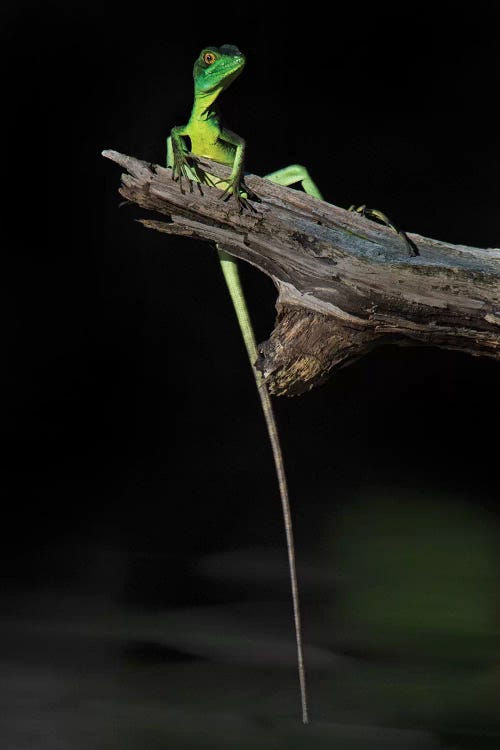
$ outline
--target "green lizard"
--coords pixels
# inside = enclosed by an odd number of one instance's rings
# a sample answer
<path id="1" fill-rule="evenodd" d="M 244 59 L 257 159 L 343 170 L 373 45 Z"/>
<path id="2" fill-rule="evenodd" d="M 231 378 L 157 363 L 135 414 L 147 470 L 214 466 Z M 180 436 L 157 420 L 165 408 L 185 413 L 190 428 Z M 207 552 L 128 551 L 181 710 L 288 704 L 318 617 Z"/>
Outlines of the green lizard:
<path id="1" fill-rule="evenodd" d="M 245 142 L 243 138 L 222 126 L 216 104 L 217 98 L 241 73 L 245 65 L 245 57 L 236 46 L 224 45 L 220 47 L 207 47 L 202 50 L 194 65 L 194 102 L 190 118 L 186 125 L 174 127 L 167 141 L 167 166 L 172 167 L 172 177 L 181 183 L 185 178 L 192 190 L 192 181 L 214 185 L 222 190 L 222 198 L 232 196 L 242 209 L 246 204 L 246 189 L 243 183 Z M 308 723 L 308 705 L 302 640 L 298 586 L 296 573 L 294 543 L 289 498 L 282 454 L 270 396 L 260 373 L 254 366 L 257 358 L 257 347 L 235 259 L 218 246 L 219 260 L 236 313 L 256 383 L 272 448 L 281 499 L 286 535 L 293 605 L 303 723 Z M 305 192 L 322 200 L 321 194 L 304 166 L 293 165 L 266 175 L 270 181 L 286 186 L 299 183 Z M 208 158 L 231 167 L 230 176 L 224 181 L 201 171 L 190 158 L 190 154 Z M 351 210 L 379 219 L 398 232 L 397 228 L 379 211 L 362 206 L 358 208 L 352 206 Z M 400 232 L 407 242 L 406 234 Z"/>
<path id="2" fill-rule="evenodd" d="M 218 97 L 243 70 L 245 63 L 245 57 L 236 46 L 224 45 L 220 47 L 208 47 L 202 50 L 194 65 L 194 102 L 190 118 L 186 125 L 174 127 L 167 141 L 167 166 L 171 166 L 173 179 L 202 182 L 214 185 L 223 190 L 222 197 L 232 195 L 240 206 L 244 205 L 243 177 L 245 142 L 243 138 L 222 126 L 215 103 Z M 286 534 L 292 594 L 303 722 L 308 724 L 308 705 L 304 664 L 298 587 L 295 564 L 294 542 L 289 499 L 283 459 L 271 400 L 267 388 L 254 364 L 257 358 L 257 346 L 242 288 L 236 260 L 218 247 L 219 260 L 235 310 L 255 379 L 271 444 L 280 491 Z M 266 176 L 273 181 L 286 186 L 300 181 L 305 191 L 319 198 L 321 194 L 303 167 L 297 165 Z M 204 156 L 231 167 L 231 173 L 225 182 L 203 173 L 189 161 L 189 149 L 193 155 Z"/>

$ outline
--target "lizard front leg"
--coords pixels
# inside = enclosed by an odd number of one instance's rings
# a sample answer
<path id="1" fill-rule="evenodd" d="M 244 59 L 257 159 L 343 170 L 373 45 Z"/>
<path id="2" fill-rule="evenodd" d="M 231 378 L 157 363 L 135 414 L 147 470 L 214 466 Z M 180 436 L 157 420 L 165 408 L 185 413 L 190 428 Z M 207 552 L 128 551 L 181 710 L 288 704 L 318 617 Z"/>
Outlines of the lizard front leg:
<path id="1" fill-rule="evenodd" d="M 188 161 L 187 155 L 187 151 L 183 137 L 188 135 L 186 126 L 175 126 L 172 130 L 167 142 L 167 166 L 172 167 L 172 179 L 179 181 L 182 191 L 182 179 L 185 178 L 188 182 L 190 191 L 192 191 L 192 181 L 196 180 L 196 176 Z"/>
<path id="2" fill-rule="evenodd" d="M 242 137 L 230 130 L 224 129 L 220 139 L 234 147 L 234 155 L 230 177 L 223 181 L 226 185 L 220 198 L 225 199 L 232 195 L 236 201 L 241 211 L 245 205 L 246 193 L 242 190 L 243 178 L 243 173 L 246 143 Z"/>

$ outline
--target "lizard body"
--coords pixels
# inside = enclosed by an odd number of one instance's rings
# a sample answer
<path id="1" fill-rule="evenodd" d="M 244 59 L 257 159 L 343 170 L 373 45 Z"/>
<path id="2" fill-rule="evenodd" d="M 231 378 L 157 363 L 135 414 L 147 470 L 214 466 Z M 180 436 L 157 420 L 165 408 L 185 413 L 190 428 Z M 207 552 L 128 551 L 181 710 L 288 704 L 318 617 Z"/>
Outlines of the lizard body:
<path id="1" fill-rule="evenodd" d="M 216 104 L 217 98 L 243 70 L 246 57 L 233 45 L 224 45 L 219 48 L 207 47 L 201 52 L 194 65 L 194 102 L 190 118 L 186 125 L 174 127 L 167 141 L 167 166 L 172 166 L 172 177 L 180 181 L 187 180 L 192 190 L 191 181 L 202 182 L 214 185 L 224 191 L 223 196 L 232 195 L 242 209 L 244 202 L 243 174 L 245 141 L 238 135 L 222 126 Z M 219 260 L 235 310 L 256 383 L 272 448 L 282 505 L 286 534 L 293 604 L 303 722 L 308 723 L 308 707 L 302 641 L 298 588 L 295 565 L 294 543 L 290 507 L 286 478 L 278 433 L 270 396 L 261 375 L 256 369 L 257 347 L 235 259 L 218 247 Z M 319 198 L 321 194 L 309 176 L 306 169 L 298 164 L 266 176 L 272 181 L 288 186 L 299 181 L 305 191 Z M 189 159 L 189 151 L 194 155 L 204 156 L 231 167 L 230 175 L 224 182 L 202 172 Z"/>
<path id="2" fill-rule="evenodd" d="M 242 210 L 245 206 L 247 196 L 243 182 L 245 140 L 222 125 L 216 103 L 219 96 L 241 73 L 245 65 L 245 57 L 233 44 L 219 47 L 207 47 L 203 49 L 194 64 L 194 101 L 190 117 L 187 124 L 173 128 L 167 142 L 167 166 L 172 167 L 172 178 L 180 181 L 187 180 L 191 191 L 193 182 L 202 182 L 223 190 L 222 197 L 232 196 Z M 256 342 L 235 259 L 217 246 L 220 263 L 233 304 L 255 380 L 271 444 L 280 493 L 286 535 L 294 618 L 303 723 L 309 723 L 308 705 L 303 650 L 298 586 L 296 572 L 294 542 L 289 497 L 282 453 L 270 395 L 260 373 L 255 367 L 258 352 Z M 284 186 L 299 184 L 305 192 L 321 200 L 321 193 L 304 166 L 295 164 L 266 175 L 266 179 Z M 200 170 L 189 156 L 202 156 L 231 167 L 230 176 L 223 181 Z M 381 212 L 362 205 L 348 209 L 381 221 L 401 235 L 411 256 L 419 253 L 412 241 Z"/>

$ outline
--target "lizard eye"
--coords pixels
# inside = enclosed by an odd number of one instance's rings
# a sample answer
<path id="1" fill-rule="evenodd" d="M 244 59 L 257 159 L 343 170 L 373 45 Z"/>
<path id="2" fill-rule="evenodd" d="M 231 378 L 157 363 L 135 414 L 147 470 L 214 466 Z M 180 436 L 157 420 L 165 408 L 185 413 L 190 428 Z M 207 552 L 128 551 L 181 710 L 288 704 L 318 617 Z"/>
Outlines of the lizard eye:
<path id="1" fill-rule="evenodd" d="M 213 64 L 215 62 L 216 58 L 215 54 L 211 52 L 206 52 L 203 57 L 204 62 L 209 65 Z"/>

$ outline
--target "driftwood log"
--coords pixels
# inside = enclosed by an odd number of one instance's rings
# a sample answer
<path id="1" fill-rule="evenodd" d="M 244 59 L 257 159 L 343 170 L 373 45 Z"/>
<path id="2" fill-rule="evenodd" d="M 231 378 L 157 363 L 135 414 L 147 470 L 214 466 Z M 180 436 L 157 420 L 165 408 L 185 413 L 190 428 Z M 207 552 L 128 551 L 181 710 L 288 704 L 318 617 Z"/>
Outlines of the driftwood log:
<path id="1" fill-rule="evenodd" d="M 220 189 L 172 181 L 172 171 L 110 150 L 102 154 L 124 168 L 128 174 L 122 174 L 120 192 L 127 200 L 167 217 L 163 220 L 143 219 L 143 225 L 166 233 L 213 241 L 238 258 L 253 264 L 272 278 L 278 290 L 276 325 L 268 341 L 260 344 L 258 365 L 273 395 L 297 395 L 324 380 L 333 369 L 347 365 L 381 343 L 430 345 L 500 359 L 500 250 L 453 245 L 408 233 L 419 253 L 412 258 L 401 235 L 384 225 L 311 197 L 298 190 L 278 186 L 254 175 L 246 175 L 245 184 L 258 198 L 240 212 L 234 200 L 221 200 Z M 206 159 L 195 159 L 201 168 L 223 178 L 229 169 Z"/>

